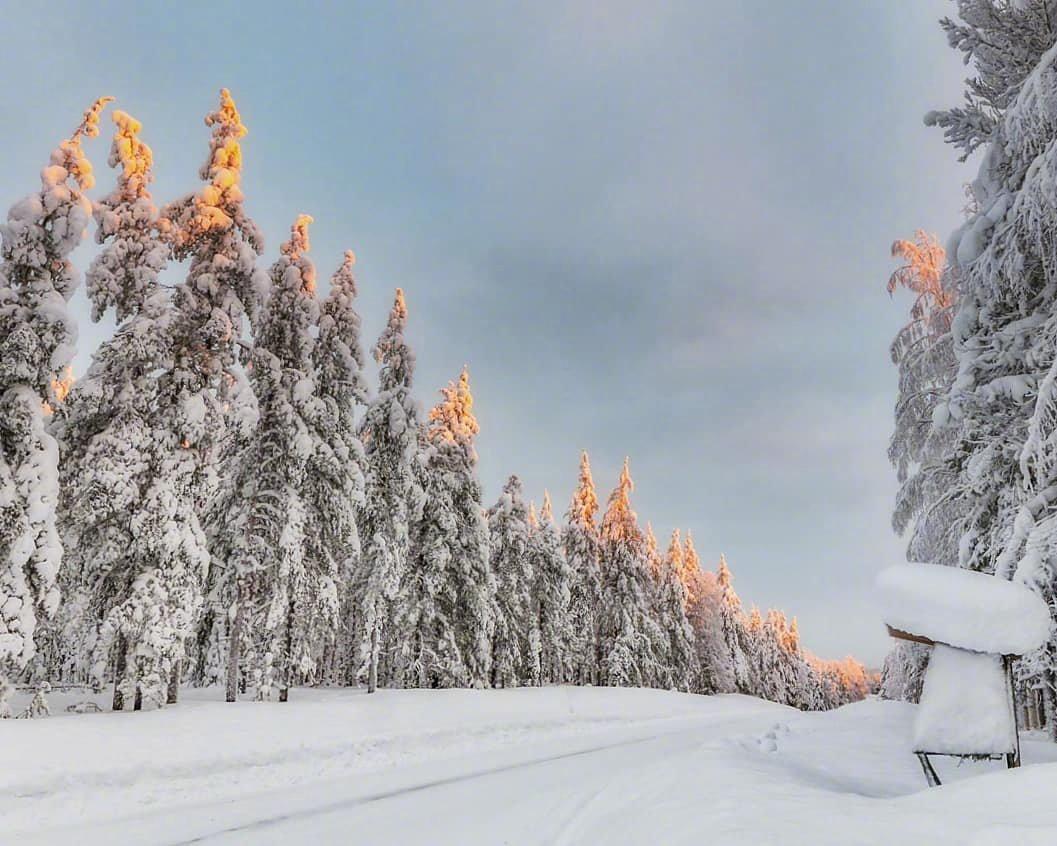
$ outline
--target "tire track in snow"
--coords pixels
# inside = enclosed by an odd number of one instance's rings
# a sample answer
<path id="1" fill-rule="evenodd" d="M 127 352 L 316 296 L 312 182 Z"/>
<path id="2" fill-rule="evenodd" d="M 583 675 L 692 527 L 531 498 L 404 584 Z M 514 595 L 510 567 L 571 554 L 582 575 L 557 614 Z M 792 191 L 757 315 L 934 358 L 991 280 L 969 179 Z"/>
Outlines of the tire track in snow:
<path id="1" fill-rule="evenodd" d="M 202 843 L 232 834 L 257 831 L 290 821 L 309 818 L 343 810 L 347 810 L 394 798 L 426 791 L 435 788 L 474 780 L 479 778 L 585 756 L 613 749 L 648 743 L 681 732 L 673 731 L 607 744 L 546 757 L 528 760 L 417 783 L 412 785 L 367 794 L 310 808 L 275 815 L 243 824 L 228 827 L 188 839 L 173 841 L 169 846 L 189 846 Z"/>

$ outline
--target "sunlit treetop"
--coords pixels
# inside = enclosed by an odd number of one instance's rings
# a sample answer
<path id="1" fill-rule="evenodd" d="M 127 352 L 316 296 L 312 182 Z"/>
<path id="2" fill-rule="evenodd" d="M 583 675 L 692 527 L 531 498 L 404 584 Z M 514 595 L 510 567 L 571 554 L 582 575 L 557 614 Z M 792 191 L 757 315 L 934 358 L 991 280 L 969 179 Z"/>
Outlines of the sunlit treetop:
<path id="1" fill-rule="evenodd" d="M 568 514 L 570 520 L 590 530 L 595 530 L 596 520 L 599 504 L 591 472 L 588 452 L 582 451 L 580 458 L 578 483 L 573 495 Z"/>
<path id="2" fill-rule="evenodd" d="M 903 287 L 918 294 L 910 314 L 915 319 L 920 319 L 949 307 L 953 303 L 954 293 L 944 283 L 944 271 L 946 263 L 946 252 L 936 237 L 922 230 L 916 230 L 914 240 L 898 240 L 893 243 L 891 253 L 893 257 L 901 258 L 906 262 L 890 276 L 887 286 L 888 293 L 893 294 L 897 288 Z"/>
<path id="3" fill-rule="evenodd" d="M 115 98 L 107 96 L 97 99 L 85 112 L 81 122 L 69 139 L 63 140 L 51 156 L 51 164 L 62 168 L 67 172 L 61 176 L 62 181 L 68 176 L 74 178 L 81 189 L 85 191 L 94 187 L 94 178 L 92 165 L 83 152 L 82 141 L 84 137 L 97 137 L 99 133 L 99 122 L 103 109 Z M 50 184 L 51 180 L 45 175 L 45 185 Z"/>
<path id="4" fill-rule="evenodd" d="M 448 386 L 441 389 L 442 400 L 430 410 L 429 417 L 430 422 L 429 437 L 432 442 L 456 444 L 466 449 L 471 462 L 476 462 L 476 454 L 473 444 L 475 436 L 479 433 L 480 427 L 473 413 L 474 400 L 470 389 L 468 369 L 464 367 L 457 382 L 449 382 Z"/>
<path id="5" fill-rule="evenodd" d="M 637 523 L 637 516 L 631 507 L 630 494 L 634 488 L 629 467 L 629 459 L 625 458 L 618 484 L 610 496 L 601 529 L 602 536 L 605 540 L 616 541 L 641 540 L 642 536 Z"/>
<path id="6" fill-rule="evenodd" d="M 545 489 L 539 517 L 540 521 L 543 525 L 549 525 L 553 523 L 553 507 L 549 491 Z"/>

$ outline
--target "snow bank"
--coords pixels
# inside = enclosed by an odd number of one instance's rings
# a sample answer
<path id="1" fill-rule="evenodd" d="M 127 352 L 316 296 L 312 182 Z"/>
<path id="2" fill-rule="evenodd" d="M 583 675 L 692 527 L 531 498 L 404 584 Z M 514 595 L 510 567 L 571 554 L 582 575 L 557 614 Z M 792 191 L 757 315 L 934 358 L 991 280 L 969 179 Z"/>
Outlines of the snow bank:
<path id="1" fill-rule="evenodd" d="M 989 575 L 956 568 L 926 564 L 910 564 L 891 567 L 882 572 L 877 580 L 885 622 L 892 627 L 942 643 L 974 651 L 1001 654 L 1023 655 L 1039 647 L 1047 638 L 1050 628 L 1050 617 L 1045 603 L 1026 586 Z"/>
<path id="2" fill-rule="evenodd" d="M 914 726 L 914 750 L 949 754 L 976 754 L 985 755 L 1013 752 L 1015 745 L 1015 723 L 1009 700 L 1001 657 L 937 645 L 933 650 L 923 687 L 921 700 Z"/>

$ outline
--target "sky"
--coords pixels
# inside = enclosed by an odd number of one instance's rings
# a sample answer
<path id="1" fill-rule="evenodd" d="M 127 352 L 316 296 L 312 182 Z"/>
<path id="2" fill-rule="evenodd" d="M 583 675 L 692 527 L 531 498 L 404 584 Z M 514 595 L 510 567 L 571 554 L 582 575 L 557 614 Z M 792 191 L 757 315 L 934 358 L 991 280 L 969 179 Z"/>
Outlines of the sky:
<path id="1" fill-rule="evenodd" d="M 726 555 L 743 601 L 797 615 L 805 646 L 829 658 L 851 653 L 877 666 L 888 647 L 872 590 L 877 570 L 903 559 L 903 545 L 889 527 L 896 481 L 886 457 L 897 379 L 887 349 L 909 308 L 908 295 L 887 296 L 891 242 L 923 228 L 945 237 L 958 224 L 971 171 L 921 118 L 927 110 L 957 104 L 966 71 L 936 23 L 954 7 L 945 0 L 858 0 L 634 2 L 630 0 L 548 0 L 531 4 L 469 0 L 445 3 L 144 3 L 7 3 L 0 54 L 0 206 L 36 189 L 38 171 L 93 98 L 106 94 L 139 120 L 155 155 L 159 204 L 196 189 L 209 133 L 201 120 L 228 86 L 250 131 L 243 145 L 247 209 L 265 232 L 267 265 L 299 212 L 313 215 L 312 254 L 325 281 L 348 248 L 355 249 L 367 345 L 380 332 L 397 285 L 407 293 L 418 399 L 427 409 L 465 363 L 471 371 L 486 503 L 495 499 L 506 476 L 517 472 L 537 502 L 547 488 L 562 512 L 575 484 L 579 451 L 587 448 L 603 501 L 629 455 L 639 519 L 651 522 L 663 546 L 673 528 L 691 529 L 706 566 Z M 81 322 L 79 370 L 112 326 L 91 324 L 82 289 L 73 307 Z M 102 196 L 112 183 L 105 136 L 89 142 Z M 74 256 L 83 268 L 92 254 L 89 242 Z"/>

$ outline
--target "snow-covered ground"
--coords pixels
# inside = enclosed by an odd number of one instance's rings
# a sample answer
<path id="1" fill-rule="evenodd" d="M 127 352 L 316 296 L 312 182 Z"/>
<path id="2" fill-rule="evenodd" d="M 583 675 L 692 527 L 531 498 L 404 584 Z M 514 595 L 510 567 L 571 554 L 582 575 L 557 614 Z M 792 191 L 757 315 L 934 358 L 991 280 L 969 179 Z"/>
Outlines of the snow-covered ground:
<path id="1" fill-rule="evenodd" d="M 296 690 L 290 703 L 222 703 L 217 691 L 189 691 L 180 706 L 149 713 L 64 714 L 72 695 L 52 695 L 53 718 L 0 722 L 0 844 L 347 843 L 496 843 L 893 844 L 1026 844 L 1057 843 L 1057 746 L 1025 737 L 1023 769 L 1009 772 L 992 763 L 961 765 L 940 758 L 944 787 L 929 790 L 909 750 L 913 706 L 870 699 L 833 712 L 808 714 L 743 696 L 702 697 L 647 690 L 550 688 L 497 691 L 400 691 Z"/>

